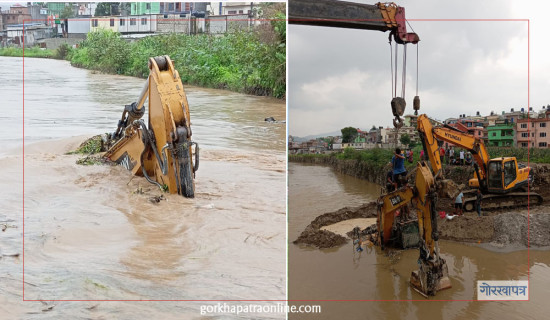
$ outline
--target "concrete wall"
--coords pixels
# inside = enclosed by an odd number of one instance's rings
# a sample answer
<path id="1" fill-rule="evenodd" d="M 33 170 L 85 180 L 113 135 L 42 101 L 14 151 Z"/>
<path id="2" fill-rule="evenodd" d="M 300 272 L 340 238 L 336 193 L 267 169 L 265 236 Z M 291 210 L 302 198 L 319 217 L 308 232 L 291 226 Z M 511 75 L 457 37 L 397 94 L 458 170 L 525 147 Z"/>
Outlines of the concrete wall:
<path id="1" fill-rule="evenodd" d="M 181 17 L 178 15 L 169 14 L 167 15 L 159 15 L 157 19 L 157 33 L 169 33 L 173 32 L 182 33 L 189 33 L 189 23 L 190 25 L 189 17 Z"/>
<path id="2" fill-rule="evenodd" d="M 45 39 L 38 42 L 43 43 L 45 43 L 47 49 L 51 49 L 53 50 L 57 49 L 60 45 L 65 43 L 70 46 L 71 46 L 75 45 L 79 43 L 84 39 L 72 38 L 48 38 L 50 39 Z"/>
<path id="3" fill-rule="evenodd" d="M 245 15 L 235 15 L 213 16 L 209 16 L 209 33 L 214 34 L 219 34 L 224 33 L 228 31 L 232 31 L 245 29 L 250 26 L 250 21 L 248 15 L 244 14 Z"/>
<path id="4" fill-rule="evenodd" d="M 86 34 L 91 31 L 90 30 L 91 26 L 90 21 L 90 19 L 83 19 L 77 20 L 73 19 L 69 19 L 68 22 L 68 33 L 71 34 Z"/>

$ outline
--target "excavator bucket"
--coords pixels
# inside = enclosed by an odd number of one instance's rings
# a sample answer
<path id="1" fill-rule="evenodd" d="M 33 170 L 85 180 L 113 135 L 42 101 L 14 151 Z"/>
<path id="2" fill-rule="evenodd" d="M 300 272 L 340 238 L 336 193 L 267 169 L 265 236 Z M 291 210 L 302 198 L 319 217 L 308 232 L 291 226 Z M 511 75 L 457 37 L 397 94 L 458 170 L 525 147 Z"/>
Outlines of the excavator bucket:
<path id="1" fill-rule="evenodd" d="M 436 261 L 425 261 L 419 260 L 419 270 L 411 272 L 410 283 L 413 289 L 421 294 L 425 297 L 433 296 L 440 290 L 451 288 L 451 282 L 448 276 L 448 270 L 447 265 L 444 259 L 440 258 Z"/>
<path id="2" fill-rule="evenodd" d="M 449 179 L 446 179 L 442 180 L 437 180 L 436 182 L 437 186 L 436 189 L 439 197 L 441 198 L 454 199 L 460 192 L 460 190 L 464 189 L 464 185 L 460 185 L 456 184 L 453 180 Z"/>

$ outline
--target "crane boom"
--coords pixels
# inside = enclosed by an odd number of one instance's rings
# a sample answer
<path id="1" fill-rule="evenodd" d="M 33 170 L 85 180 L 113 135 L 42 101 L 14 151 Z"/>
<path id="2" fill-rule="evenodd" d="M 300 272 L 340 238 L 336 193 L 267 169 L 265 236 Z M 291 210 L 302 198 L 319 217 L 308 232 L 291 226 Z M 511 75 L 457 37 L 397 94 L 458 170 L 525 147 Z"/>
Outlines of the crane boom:
<path id="1" fill-rule="evenodd" d="M 396 42 L 401 44 L 408 43 L 416 44 L 419 40 L 417 33 L 408 33 L 406 28 L 405 13 L 405 9 L 392 3 L 378 3 L 375 5 L 364 4 L 344 1 L 322 0 L 294 0 L 288 2 L 289 17 L 288 20 L 289 24 L 294 24 L 318 26 L 346 28 L 369 30 L 376 30 L 384 32 L 391 31 Z"/>

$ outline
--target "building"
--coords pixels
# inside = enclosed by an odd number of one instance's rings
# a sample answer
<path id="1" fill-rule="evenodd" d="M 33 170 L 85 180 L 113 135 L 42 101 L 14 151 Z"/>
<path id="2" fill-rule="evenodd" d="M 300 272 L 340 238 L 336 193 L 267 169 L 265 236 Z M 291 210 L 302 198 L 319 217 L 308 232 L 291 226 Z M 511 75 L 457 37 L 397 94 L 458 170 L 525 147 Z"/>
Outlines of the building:
<path id="1" fill-rule="evenodd" d="M 533 118 L 529 119 L 520 119 L 517 124 L 516 131 L 516 139 L 518 147 L 523 147 L 546 148 L 550 147 L 550 110 L 546 110 L 544 113 L 544 117 Z"/>
<path id="2" fill-rule="evenodd" d="M 210 2 L 207 7 L 207 11 L 212 15 L 238 15 L 240 14 L 251 15 L 254 11 L 259 5 L 259 2 Z"/>
<path id="3" fill-rule="evenodd" d="M 480 119 L 464 118 L 461 117 L 452 123 L 448 124 L 450 126 L 458 130 L 469 134 L 486 142 L 487 138 L 487 131 L 484 127 L 485 122 Z"/>
<path id="4" fill-rule="evenodd" d="M 131 5 L 130 10 L 130 14 L 133 15 L 160 14 L 161 13 L 160 8 L 160 2 L 132 2 Z"/>
<path id="5" fill-rule="evenodd" d="M 409 114 L 404 116 L 404 126 L 417 127 L 417 121 L 418 117 L 417 115 L 413 115 Z"/>
<path id="6" fill-rule="evenodd" d="M 365 136 L 357 135 L 354 140 L 348 144 L 348 146 L 358 150 L 367 148 L 366 147 L 367 141 L 367 139 Z"/>
<path id="7" fill-rule="evenodd" d="M 11 6 L 9 10 L 1 12 L 1 20 L 2 30 L 7 30 L 7 26 L 12 25 L 17 25 L 25 23 L 26 24 L 32 22 L 32 16 L 29 12 L 28 8 L 17 5 L 15 6 Z"/>
<path id="8" fill-rule="evenodd" d="M 45 3 L 47 7 L 47 15 L 50 16 L 55 16 L 59 17 L 59 16 L 64 9 L 66 5 L 66 3 L 62 2 L 49 2 Z"/>
<path id="9" fill-rule="evenodd" d="M 97 3 L 80 3 L 78 4 L 77 5 L 77 16 L 91 17 L 94 16 L 97 5 Z"/>
<path id="10" fill-rule="evenodd" d="M 118 32 L 118 17 L 110 16 L 104 16 L 102 17 L 95 17 L 91 19 L 87 19 L 88 22 L 89 20 L 90 26 L 90 30 L 91 32 L 101 30 L 110 30 L 114 32 Z M 137 24 L 137 18 L 135 18 L 134 17 L 135 21 Z"/>
<path id="11" fill-rule="evenodd" d="M 121 16 L 115 18 L 115 23 L 118 27 L 117 31 L 122 34 L 141 33 L 153 33 L 157 31 L 158 17 L 157 15 L 138 15 L 134 16 L 121 17 Z"/>
<path id="12" fill-rule="evenodd" d="M 9 25 L 6 28 L 7 39 L 13 44 L 19 46 L 23 46 L 23 40 L 25 47 L 31 47 L 35 45 L 37 41 L 43 39 L 52 37 L 53 32 L 52 28 L 43 24 L 39 23 L 27 23 L 23 24 Z"/>
<path id="13" fill-rule="evenodd" d="M 84 18 L 80 19 L 68 19 L 67 24 L 68 22 L 67 31 L 68 38 L 80 38 L 85 39 L 87 34 L 88 33 L 89 33 L 91 29 L 91 25 L 90 20 L 92 19 L 87 18 Z"/>
<path id="14" fill-rule="evenodd" d="M 416 127 L 410 127 L 404 126 L 397 130 L 394 128 L 389 129 L 387 133 L 386 140 L 385 142 L 393 145 L 398 145 L 398 146 L 402 145 L 400 140 L 403 135 L 406 134 L 410 137 L 411 143 L 412 144 L 416 144 L 420 143 L 418 132 Z"/>
<path id="15" fill-rule="evenodd" d="M 510 147 L 515 145 L 514 140 L 515 142 L 516 136 L 513 123 L 508 122 L 508 120 L 497 120 L 494 126 L 487 126 L 488 142 L 488 146 L 493 146 Z"/>
<path id="16" fill-rule="evenodd" d="M 197 17 L 205 17 L 209 3 L 207 2 L 160 2 L 160 14 L 188 14 L 193 13 Z"/>

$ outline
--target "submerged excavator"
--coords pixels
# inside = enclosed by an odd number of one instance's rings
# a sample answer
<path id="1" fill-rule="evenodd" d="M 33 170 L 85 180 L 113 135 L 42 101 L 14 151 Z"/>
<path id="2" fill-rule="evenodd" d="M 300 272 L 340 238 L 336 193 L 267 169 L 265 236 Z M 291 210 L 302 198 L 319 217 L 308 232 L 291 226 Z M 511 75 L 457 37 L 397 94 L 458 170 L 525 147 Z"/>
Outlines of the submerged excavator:
<path id="1" fill-rule="evenodd" d="M 159 56 L 149 59 L 148 64 L 150 72 L 137 102 L 125 106 L 122 116 L 114 133 L 107 135 L 104 142 L 108 149 L 104 156 L 114 162 L 121 165 L 136 175 L 143 176 L 151 183 L 156 185 L 164 191 L 174 194 L 179 194 L 189 198 L 194 198 L 194 179 L 199 163 L 199 148 L 197 143 L 192 140 L 191 124 L 188 101 L 178 72 L 175 68 L 172 60 L 167 56 Z M 146 112 L 145 105 L 148 100 L 148 118 L 147 125 L 142 118 Z"/>
<path id="2" fill-rule="evenodd" d="M 432 173 L 427 162 L 421 161 L 416 168 L 416 181 L 414 186 L 405 185 L 397 190 L 381 196 L 378 201 L 378 209 L 377 230 L 379 237 L 377 242 L 382 248 L 393 243 L 397 234 L 409 238 L 401 240 L 419 247 L 420 255 L 418 260 L 419 270 L 412 272 L 410 282 L 412 288 L 425 296 L 435 295 L 437 291 L 451 287 L 446 261 L 439 255 L 437 221 L 435 211 L 437 196 L 437 188 L 436 177 L 440 174 L 439 171 Z M 394 58 L 392 49 L 392 90 L 393 98 L 391 102 L 392 111 L 395 117 L 394 126 L 398 129 L 403 126 L 402 117 L 405 109 L 405 87 L 403 82 L 401 95 L 397 95 L 397 67 L 398 45 L 404 45 L 403 54 L 405 62 L 407 44 L 417 44 L 419 40 L 418 34 L 407 32 L 404 8 L 398 6 L 394 3 L 379 3 L 371 5 L 341 1 L 319 0 L 295 0 L 289 2 L 289 23 L 294 24 L 361 29 L 368 30 L 389 31 L 390 47 L 392 43 L 392 37 L 396 44 Z M 415 202 L 417 210 L 417 230 L 412 232 L 393 232 L 398 228 L 396 213 L 408 206 L 411 201 Z M 413 105 L 416 112 L 420 107 L 420 100 L 417 93 L 413 101 Z M 400 221 L 402 227 L 406 228 L 412 225 L 411 221 Z M 406 70 L 404 62 L 402 79 L 406 78 L 405 74 Z M 406 215 L 401 214 L 399 220 Z"/>

